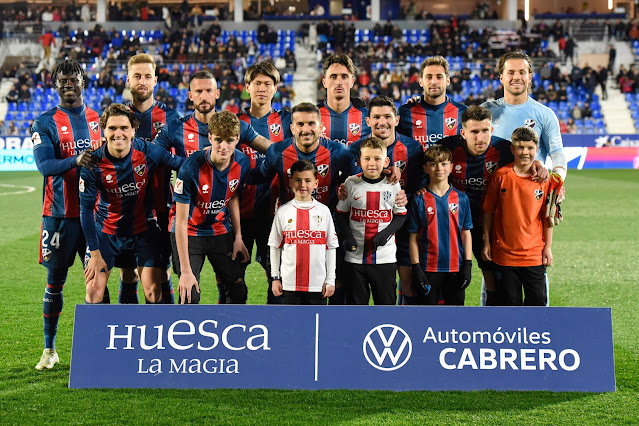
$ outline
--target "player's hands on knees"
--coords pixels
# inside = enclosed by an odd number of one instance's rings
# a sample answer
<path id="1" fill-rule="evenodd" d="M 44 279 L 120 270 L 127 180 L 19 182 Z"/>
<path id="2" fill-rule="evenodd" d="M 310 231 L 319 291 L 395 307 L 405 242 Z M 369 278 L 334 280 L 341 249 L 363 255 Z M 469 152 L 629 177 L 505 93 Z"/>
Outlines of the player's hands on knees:
<path id="1" fill-rule="evenodd" d="M 281 280 L 273 280 L 272 283 L 272 291 L 275 297 L 276 296 L 277 297 L 282 296 L 283 292 L 283 289 Z"/>
<path id="2" fill-rule="evenodd" d="M 335 285 L 327 285 L 327 283 L 324 283 L 323 286 L 322 291 L 323 299 L 325 299 L 331 297 L 334 293 L 335 289 Z"/>
<path id="3" fill-rule="evenodd" d="M 395 199 L 395 203 L 397 207 L 406 207 L 408 200 L 405 192 L 402 188 L 397 194 Z"/>
<path id="4" fill-rule="evenodd" d="M 91 252 L 91 256 L 87 263 L 86 263 L 84 272 L 85 276 L 85 285 L 89 284 L 94 285 L 96 277 L 100 273 L 107 273 L 107 265 L 103 258 L 102 258 L 100 250 L 96 250 Z"/>
<path id="5" fill-rule="evenodd" d="M 345 185 L 343 183 L 339 185 L 338 190 L 338 199 L 341 200 L 346 200 L 346 199 L 348 196 L 348 191 Z"/>
<path id="6" fill-rule="evenodd" d="M 550 174 L 549 170 L 545 168 L 543 163 L 539 160 L 535 160 L 532 164 L 531 168 L 532 174 L 532 180 L 536 182 L 544 182 L 548 180 Z"/>
<path id="7" fill-rule="evenodd" d="M 553 262 L 553 256 L 550 248 L 545 246 L 542 252 L 542 261 L 544 266 L 552 266 Z"/>
<path id="8" fill-rule="evenodd" d="M 178 290 L 180 297 L 180 304 L 184 304 L 186 299 L 187 303 L 191 303 L 191 299 L 192 289 L 195 285 L 196 292 L 200 293 L 199 285 L 192 271 L 187 272 L 182 272 L 180 277 L 178 286 Z"/>
<path id="9" fill-rule="evenodd" d="M 242 239 L 238 238 L 233 241 L 233 248 L 231 260 L 235 260 L 239 254 L 241 256 L 240 261 L 242 263 L 248 263 L 250 259 L 250 256 L 246 247 Z"/>
<path id="10" fill-rule="evenodd" d="M 491 248 L 489 243 L 484 243 L 482 250 L 482 257 L 483 259 L 488 261 L 492 261 L 492 257 Z"/>
<path id="11" fill-rule="evenodd" d="M 81 167 L 84 167 L 89 169 L 93 169 L 97 167 L 99 163 L 99 158 L 91 153 L 95 150 L 88 149 L 76 156 L 76 164 Z"/>

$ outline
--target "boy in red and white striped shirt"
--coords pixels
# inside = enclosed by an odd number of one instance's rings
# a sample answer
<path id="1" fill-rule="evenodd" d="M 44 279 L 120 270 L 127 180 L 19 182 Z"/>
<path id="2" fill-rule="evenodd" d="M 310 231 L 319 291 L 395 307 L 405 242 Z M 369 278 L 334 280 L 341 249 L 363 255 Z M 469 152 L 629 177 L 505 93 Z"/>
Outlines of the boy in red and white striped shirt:
<path id="1" fill-rule="evenodd" d="M 326 304 L 326 299 L 334 293 L 335 285 L 335 249 L 339 246 L 333 222 L 329 208 L 312 197 L 313 192 L 318 186 L 317 169 L 313 163 L 307 160 L 299 160 L 290 167 L 291 185 L 295 198 L 279 208 L 275 215 L 268 243 L 270 247 L 271 261 L 272 291 L 275 296 L 283 295 L 282 304 L 297 305 L 313 305 Z"/>

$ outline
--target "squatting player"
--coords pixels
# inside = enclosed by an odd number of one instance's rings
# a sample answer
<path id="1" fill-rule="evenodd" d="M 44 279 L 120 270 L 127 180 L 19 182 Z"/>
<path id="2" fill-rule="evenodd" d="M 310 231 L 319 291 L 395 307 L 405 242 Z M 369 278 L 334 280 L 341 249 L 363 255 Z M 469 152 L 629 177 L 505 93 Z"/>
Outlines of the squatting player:
<path id="1" fill-rule="evenodd" d="M 97 169 L 83 169 L 79 183 L 80 197 L 80 219 L 87 242 L 87 254 L 85 263 L 86 303 L 95 303 L 101 300 L 110 272 L 114 265 L 116 256 L 123 254 L 134 256 L 139 270 L 146 301 L 153 304 L 163 303 L 160 283 L 165 273 L 166 251 L 158 250 L 162 238 L 153 213 L 153 196 L 151 189 L 153 173 L 159 164 L 174 169 L 179 168 L 184 159 L 172 155 L 160 147 L 135 138 L 135 130 L 139 124 L 133 112 L 124 104 L 111 104 L 100 117 L 100 124 L 105 134 L 106 144 L 94 152 L 99 161 Z M 98 193 L 99 200 L 96 208 Z"/>
<path id="2" fill-rule="evenodd" d="M 84 104 L 82 91 L 86 80 L 85 71 L 76 61 L 66 60 L 57 64 L 52 74 L 52 81 L 58 92 L 60 100 L 59 105 L 43 114 L 35 120 L 32 129 L 32 139 L 34 146 L 34 157 L 38 169 L 44 177 L 43 196 L 42 228 L 40 246 L 40 263 L 47 268 L 47 285 L 43 300 L 44 335 L 45 347 L 41 358 L 35 368 L 39 370 L 50 369 L 59 362 L 59 357 L 55 349 L 55 340 L 58 322 L 63 306 L 63 289 L 69 268 L 73 263 L 76 252 L 82 259 L 86 245 L 80 224 L 78 185 L 81 167 L 93 168 L 97 166 L 97 158 L 91 154 L 91 150 L 98 147 L 101 136 L 98 113 Z"/>

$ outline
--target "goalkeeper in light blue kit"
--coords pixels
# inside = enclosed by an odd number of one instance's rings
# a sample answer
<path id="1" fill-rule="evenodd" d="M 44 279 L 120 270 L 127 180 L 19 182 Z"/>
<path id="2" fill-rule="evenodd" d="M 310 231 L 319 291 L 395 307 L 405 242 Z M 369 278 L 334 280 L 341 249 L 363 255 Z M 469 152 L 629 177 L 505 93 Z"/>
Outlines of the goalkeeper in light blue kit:
<path id="1" fill-rule="evenodd" d="M 539 137 L 539 148 L 536 158 L 545 164 L 549 155 L 552 165 L 552 170 L 565 180 L 567 169 L 567 161 L 563 151 L 563 145 L 558 120 L 553 111 L 528 96 L 528 90 L 532 83 L 532 60 L 528 55 L 522 52 L 509 52 L 500 57 L 498 64 L 500 80 L 504 88 L 504 97 L 493 101 L 486 102 L 481 105 L 491 111 L 493 118 L 493 135 L 501 138 L 510 140 L 513 131 L 517 128 L 523 126 L 529 127 L 535 130 Z M 557 203 L 562 201 L 564 197 L 563 188 L 550 203 Z M 482 305 L 485 304 L 486 290 L 482 282 Z"/>

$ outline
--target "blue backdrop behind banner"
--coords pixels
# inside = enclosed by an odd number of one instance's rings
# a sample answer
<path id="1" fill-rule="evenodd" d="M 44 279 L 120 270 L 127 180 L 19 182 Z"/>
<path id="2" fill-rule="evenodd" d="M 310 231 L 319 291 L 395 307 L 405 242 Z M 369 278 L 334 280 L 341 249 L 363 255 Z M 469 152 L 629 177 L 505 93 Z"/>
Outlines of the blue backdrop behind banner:
<path id="1" fill-rule="evenodd" d="M 320 389 L 453 390 L 534 390 L 602 392 L 615 390 L 614 365 L 610 308 L 598 308 L 359 307 L 242 306 L 212 305 L 186 306 L 76 305 L 70 380 L 71 388 L 253 388 Z"/>

